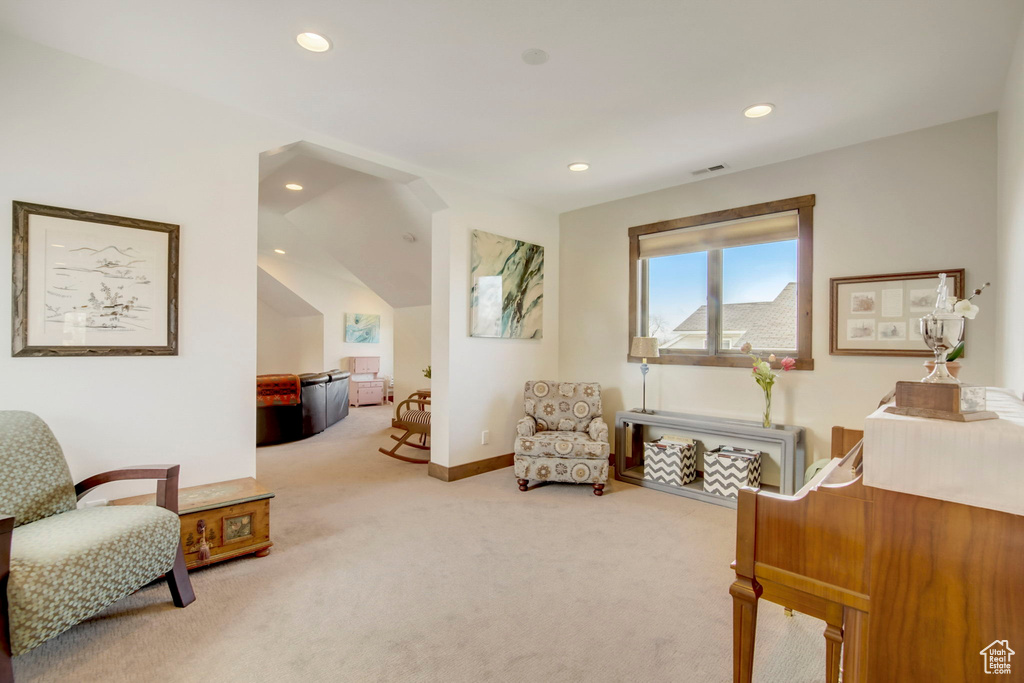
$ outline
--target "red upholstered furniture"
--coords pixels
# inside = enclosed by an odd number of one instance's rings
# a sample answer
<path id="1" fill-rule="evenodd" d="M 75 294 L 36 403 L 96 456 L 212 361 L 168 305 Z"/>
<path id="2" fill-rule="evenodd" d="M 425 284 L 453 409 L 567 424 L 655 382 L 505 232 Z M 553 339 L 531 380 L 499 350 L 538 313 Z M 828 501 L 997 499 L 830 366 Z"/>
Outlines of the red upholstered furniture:
<path id="1" fill-rule="evenodd" d="M 257 406 L 285 405 L 298 405 L 300 401 L 300 381 L 297 375 L 272 374 L 257 376 Z"/>

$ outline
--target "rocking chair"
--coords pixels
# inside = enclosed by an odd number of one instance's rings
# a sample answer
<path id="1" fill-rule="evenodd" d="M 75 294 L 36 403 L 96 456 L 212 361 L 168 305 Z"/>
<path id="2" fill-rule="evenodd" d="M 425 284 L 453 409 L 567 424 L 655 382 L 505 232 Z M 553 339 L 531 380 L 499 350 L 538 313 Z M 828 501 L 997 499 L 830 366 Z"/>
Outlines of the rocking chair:
<path id="1" fill-rule="evenodd" d="M 395 417 L 392 421 L 392 428 L 406 430 L 402 436 L 389 435 L 398 443 L 389 451 L 380 447 L 379 451 L 387 455 L 406 462 L 424 464 L 429 462 L 429 458 L 415 458 L 402 455 L 397 452 L 400 447 L 404 445 L 429 452 L 430 448 L 427 444 L 430 434 L 430 427 L 431 413 L 424 408 L 430 405 L 431 392 L 427 390 L 418 390 L 397 405 Z M 419 435 L 419 444 L 409 441 L 409 438 Z"/>

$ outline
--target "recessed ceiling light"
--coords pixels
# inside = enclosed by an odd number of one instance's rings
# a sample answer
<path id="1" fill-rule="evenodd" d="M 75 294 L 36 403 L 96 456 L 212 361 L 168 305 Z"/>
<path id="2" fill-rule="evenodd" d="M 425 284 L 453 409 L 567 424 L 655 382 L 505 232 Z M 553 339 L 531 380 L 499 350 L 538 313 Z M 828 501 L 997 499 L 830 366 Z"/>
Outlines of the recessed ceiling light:
<path id="1" fill-rule="evenodd" d="M 296 35 L 296 41 L 302 47 L 310 51 L 319 53 L 329 51 L 332 46 L 331 41 L 323 35 L 311 32 L 306 32 Z"/>
<path id="2" fill-rule="evenodd" d="M 286 189 L 294 191 L 299 191 L 303 190 L 303 186 L 299 184 L 295 183 L 289 183 L 285 185 Z"/>
<path id="3" fill-rule="evenodd" d="M 287 253 L 284 250 L 280 249 L 274 249 L 275 253 L 282 254 L 282 255 Z"/>
<path id="4" fill-rule="evenodd" d="M 762 104 L 757 104 L 747 107 L 743 112 L 746 117 L 751 118 L 759 118 L 770 114 L 774 109 L 774 105 L 769 103 L 760 103 Z"/>
<path id="5" fill-rule="evenodd" d="M 575 162 L 568 165 L 568 168 L 570 171 L 579 172 L 585 171 L 589 169 L 589 164 L 585 162 Z"/>
<path id="6" fill-rule="evenodd" d="M 59 248 L 64 248 L 65 245 L 57 244 L 51 244 L 52 247 Z"/>
<path id="7" fill-rule="evenodd" d="M 547 62 L 550 56 L 543 50 L 535 48 L 531 48 L 524 51 L 521 56 L 522 60 L 528 65 L 534 66 L 543 64 Z"/>

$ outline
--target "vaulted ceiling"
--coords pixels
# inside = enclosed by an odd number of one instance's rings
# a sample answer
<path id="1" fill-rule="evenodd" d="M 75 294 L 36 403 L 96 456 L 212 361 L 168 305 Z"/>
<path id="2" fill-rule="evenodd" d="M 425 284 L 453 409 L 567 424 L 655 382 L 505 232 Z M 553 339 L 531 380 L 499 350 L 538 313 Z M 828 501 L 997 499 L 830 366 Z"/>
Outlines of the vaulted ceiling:
<path id="1" fill-rule="evenodd" d="M 260 163 L 259 218 L 259 250 L 274 258 L 286 258 L 338 278 L 367 286 L 394 308 L 429 304 L 431 287 L 431 211 L 409 183 L 417 181 L 414 177 L 382 169 L 376 169 L 390 178 L 352 169 L 344 164 L 347 160 L 315 145 L 299 142 L 286 148 L 262 155 Z M 288 190 L 286 184 L 301 185 L 301 190 Z"/>
<path id="2" fill-rule="evenodd" d="M 265 303 L 281 315 L 288 317 L 301 317 L 322 315 L 322 313 L 290 289 L 261 268 L 257 267 L 257 296 L 259 300 Z"/>
<path id="3" fill-rule="evenodd" d="M 643 0 L 387 1 L 121 0 L 0 2 L 0 28 L 71 53 L 308 128 L 556 210 L 565 210 L 697 179 L 691 171 L 723 162 L 734 171 L 995 110 L 1024 5 L 1021 0 Z M 333 50 L 315 55 L 296 46 L 295 34 L 315 30 L 333 39 Z M 768 101 L 778 106 L 774 115 L 746 120 L 740 113 L 747 105 Z M 527 48 L 541 48 L 551 55 L 546 65 L 528 66 L 519 57 Z M 592 164 L 586 173 L 569 173 L 566 164 L 581 160 Z"/>

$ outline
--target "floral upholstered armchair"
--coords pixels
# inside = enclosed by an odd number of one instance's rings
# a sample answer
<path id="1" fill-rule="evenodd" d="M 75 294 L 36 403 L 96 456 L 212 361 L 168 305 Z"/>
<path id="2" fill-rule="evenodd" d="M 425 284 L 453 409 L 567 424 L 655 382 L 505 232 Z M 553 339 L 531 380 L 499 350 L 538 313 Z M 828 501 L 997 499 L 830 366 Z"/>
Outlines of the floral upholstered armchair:
<path id="1" fill-rule="evenodd" d="M 610 448 L 608 427 L 602 417 L 601 389 L 598 383 L 563 383 L 547 381 L 530 381 L 525 384 L 524 407 L 526 416 L 519 420 L 514 451 L 514 469 L 521 492 L 528 490 L 529 480 L 593 484 L 594 495 L 601 496 L 607 480 Z"/>
<path id="2" fill-rule="evenodd" d="M 173 603 L 182 608 L 195 600 L 185 565 L 178 514 L 178 465 L 152 465 L 108 471 L 74 484 L 59 444 L 45 422 L 30 412 L 0 411 L 0 592 L 0 683 L 13 681 L 11 655 L 21 655 L 163 575 L 167 576 Z M 157 479 L 157 505 L 91 507 L 77 510 L 77 501 L 97 486 L 114 480 Z"/>

